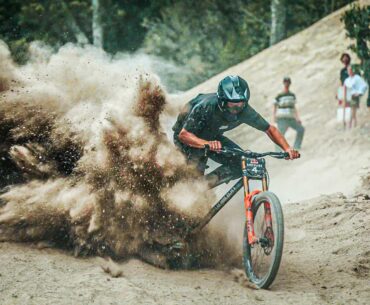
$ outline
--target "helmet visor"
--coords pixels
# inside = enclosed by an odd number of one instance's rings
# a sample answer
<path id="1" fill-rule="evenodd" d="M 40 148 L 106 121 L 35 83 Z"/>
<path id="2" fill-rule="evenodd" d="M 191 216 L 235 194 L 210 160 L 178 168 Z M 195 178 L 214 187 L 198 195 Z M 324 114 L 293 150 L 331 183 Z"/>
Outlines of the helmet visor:
<path id="1" fill-rule="evenodd" d="M 243 101 L 239 101 L 241 102 L 227 102 L 226 105 L 226 110 L 231 113 L 233 114 L 237 114 L 243 111 L 243 110 L 245 106 L 245 102 Z"/>

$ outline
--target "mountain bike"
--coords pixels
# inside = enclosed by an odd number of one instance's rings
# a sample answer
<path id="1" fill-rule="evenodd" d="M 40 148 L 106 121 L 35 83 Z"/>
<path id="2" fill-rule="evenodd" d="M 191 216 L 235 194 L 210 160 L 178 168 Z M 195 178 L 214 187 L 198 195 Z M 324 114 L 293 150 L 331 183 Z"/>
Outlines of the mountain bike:
<path id="1" fill-rule="evenodd" d="M 182 265 L 186 265 L 184 262 L 184 254 L 180 251 L 186 248 L 186 243 L 209 223 L 214 216 L 220 211 L 242 187 L 244 190 L 244 203 L 246 218 L 243 239 L 243 264 L 247 278 L 258 288 L 266 289 L 271 285 L 277 274 L 282 257 L 284 237 L 284 219 L 280 201 L 274 193 L 268 191 L 269 182 L 269 178 L 264 157 L 269 156 L 280 159 L 285 159 L 289 157 L 289 154 L 284 152 L 273 152 L 257 153 L 234 148 L 225 147 L 216 153 L 225 155 L 230 158 L 238 158 L 240 161 L 240 174 L 235 178 L 235 173 L 224 177 L 212 185 L 211 188 L 215 187 L 223 183 L 227 183 L 236 178 L 238 180 L 230 189 L 210 210 L 202 219 L 190 228 L 186 230 L 182 240 L 177 240 L 168 245 L 166 255 L 175 259 L 181 260 Z M 262 190 L 258 190 L 250 191 L 250 186 L 249 184 L 251 180 L 259 180 L 262 184 Z M 205 155 L 209 154 L 209 147 L 205 146 Z"/>

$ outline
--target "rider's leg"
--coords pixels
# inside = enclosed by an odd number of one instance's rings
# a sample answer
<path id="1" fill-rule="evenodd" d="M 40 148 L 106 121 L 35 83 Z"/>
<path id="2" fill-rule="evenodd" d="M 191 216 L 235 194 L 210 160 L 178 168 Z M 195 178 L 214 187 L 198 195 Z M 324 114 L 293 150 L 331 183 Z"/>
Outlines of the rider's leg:
<path id="1" fill-rule="evenodd" d="M 186 158 L 189 164 L 193 165 L 198 171 L 203 176 L 207 166 L 206 166 L 208 158 L 208 157 L 204 155 L 204 150 L 203 150 L 192 148 L 181 143 L 177 138 L 178 137 L 174 137 L 174 142 L 175 144 L 184 155 Z"/>
<path id="2" fill-rule="evenodd" d="M 222 165 L 206 175 L 207 180 L 212 181 L 211 186 L 213 183 L 217 184 L 217 182 L 225 179 L 230 180 L 234 179 L 240 176 L 240 158 L 232 158 L 221 155 L 214 152 L 209 152 L 209 158 Z M 221 136 L 216 139 L 221 142 L 222 146 L 233 148 L 237 148 L 241 149 L 242 148 L 225 136 Z"/>
<path id="3" fill-rule="evenodd" d="M 236 160 L 231 158 L 227 158 L 214 152 L 209 152 L 208 155 L 212 160 L 222 165 L 218 167 L 214 170 L 205 176 L 209 183 L 210 187 L 212 187 L 217 184 L 218 181 L 222 180 L 226 177 L 238 177 L 240 169 L 239 159 Z M 186 157 L 189 163 L 194 165 L 199 172 L 203 175 L 207 167 L 208 157 L 204 155 L 204 150 L 192 148 L 184 145 L 176 139 L 173 139 L 176 145 Z M 241 149 L 238 145 L 224 136 L 221 136 L 217 138 L 222 144 L 224 146 Z"/>
<path id="4" fill-rule="evenodd" d="M 197 149 L 189 147 L 184 145 L 174 137 L 174 142 L 175 144 L 185 156 L 189 164 L 195 167 L 201 175 L 204 175 L 207 165 L 208 157 L 204 155 L 204 150 Z M 205 176 L 206 180 L 207 180 L 210 187 L 214 187 L 225 175 L 225 169 L 223 166 L 219 166 L 218 168 Z M 213 155 L 213 159 L 218 163 L 223 163 L 222 159 L 218 159 L 218 155 L 211 152 L 209 154 Z"/>

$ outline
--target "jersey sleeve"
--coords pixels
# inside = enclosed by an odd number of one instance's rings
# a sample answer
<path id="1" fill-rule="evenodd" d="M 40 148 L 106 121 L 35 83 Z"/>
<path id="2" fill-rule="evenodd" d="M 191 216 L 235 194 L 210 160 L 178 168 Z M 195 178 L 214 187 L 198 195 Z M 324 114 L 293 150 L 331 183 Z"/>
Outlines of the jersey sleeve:
<path id="1" fill-rule="evenodd" d="M 270 124 L 256 111 L 249 105 L 248 104 L 245 114 L 242 119 L 243 119 L 243 123 L 244 123 L 253 127 L 261 131 L 267 131 L 267 130 L 270 126 Z"/>
<path id="2" fill-rule="evenodd" d="M 196 105 L 192 110 L 186 119 L 184 123 L 183 128 L 187 131 L 192 133 L 195 134 L 199 133 L 205 127 L 207 120 L 207 112 L 205 108 L 200 105 Z"/>

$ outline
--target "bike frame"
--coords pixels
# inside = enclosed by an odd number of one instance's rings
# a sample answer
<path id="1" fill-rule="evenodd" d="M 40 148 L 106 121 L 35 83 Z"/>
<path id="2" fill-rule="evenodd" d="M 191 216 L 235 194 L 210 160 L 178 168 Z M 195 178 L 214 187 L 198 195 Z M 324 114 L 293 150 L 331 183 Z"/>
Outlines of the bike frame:
<path id="1" fill-rule="evenodd" d="M 261 190 L 256 190 L 250 193 L 249 180 L 258 180 L 262 182 L 262 191 L 264 191 L 268 190 L 267 176 L 266 169 L 261 177 L 255 177 L 248 174 L 246 163 L 247 157 L 241 157 L 241 162 L 242 176 L 226 194 L 220 199 L 200 221 L 189 233 L 194 234 L 198 232 L 206 226 L 210 221 L 230 200 L 243 186 L 244 190 L 244 202 L 245 206 L 246 218 L 248 237 L 248 241 L 251 245 L 259 241 L 258 240 L 255 235 L 254 228 L 254 217 L 252 207 L 253 197 L 261 192 Z M 268 227 L 272 228 L 271 208 L 269 203 L 265 201 L 264 205 L 265 211 L 265 220 Z"/>

